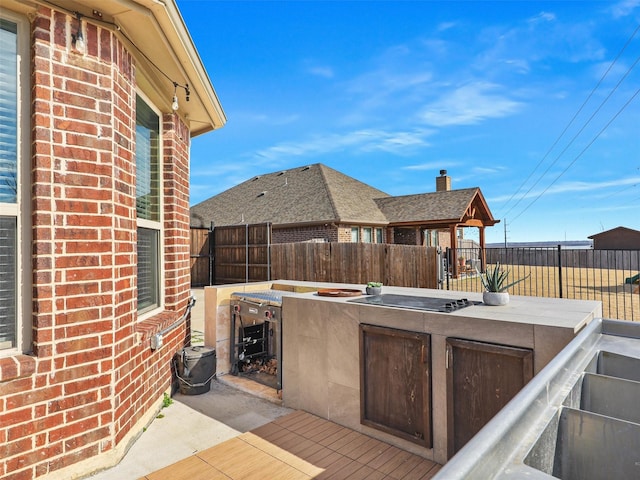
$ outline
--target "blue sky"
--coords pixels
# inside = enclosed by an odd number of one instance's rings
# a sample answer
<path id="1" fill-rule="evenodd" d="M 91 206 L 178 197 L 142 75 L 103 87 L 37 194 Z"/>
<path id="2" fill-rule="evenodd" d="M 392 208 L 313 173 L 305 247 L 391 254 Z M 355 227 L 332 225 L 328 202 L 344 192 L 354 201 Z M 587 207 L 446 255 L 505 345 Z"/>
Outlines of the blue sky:
<path id="1" fill-rule="evenodd" d="M 227 115 L 225 128 L 193 139 L 191 155 L 191 205 L 196 204 L 256 175 L 320 162 L 395 196 L 435 191 L 435 178 L 441 169 L 447 169 L 454 189 L 480 186 L 493 214 L 503 221 L 486 232 L 487 242 L 503 242 L 505 217 L 509 242 L 575 240 L 622 225 L 640 230 L 640 69 L 640 0 L 536 2 L 506 1 L 267 2 L 176 0 Z"/>

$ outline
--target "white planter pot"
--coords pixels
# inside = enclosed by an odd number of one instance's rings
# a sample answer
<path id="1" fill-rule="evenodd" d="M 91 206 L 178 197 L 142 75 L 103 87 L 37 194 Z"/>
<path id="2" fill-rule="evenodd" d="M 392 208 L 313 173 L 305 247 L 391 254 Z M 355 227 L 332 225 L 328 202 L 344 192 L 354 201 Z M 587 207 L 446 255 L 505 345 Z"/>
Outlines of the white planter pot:
<path id="1" fill-rule="evenodd" d="M 483 301 L 486 305 L 495 306 L 501 306 L 505 305 L 509 303 L 509 296 L 508 292 L 483 292 Z"/>

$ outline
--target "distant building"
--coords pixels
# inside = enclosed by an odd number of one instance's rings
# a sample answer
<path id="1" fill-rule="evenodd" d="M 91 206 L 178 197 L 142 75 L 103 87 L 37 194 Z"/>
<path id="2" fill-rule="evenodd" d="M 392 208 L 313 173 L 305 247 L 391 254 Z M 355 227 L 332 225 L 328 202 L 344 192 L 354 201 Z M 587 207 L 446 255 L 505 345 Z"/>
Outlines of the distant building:
<path id="1" fill-rule="evenodd" d="M 464 228 L 475 227 L 479 229 L 480 248 L 484 249 L 484 229 L 499 222 L 494 218 L 479 187 L 451 190 L 451 179 L 443 169 L 436 179 L 436 192 L 394 197 L 322 164 L 315 164 L 256 176 L 190 208 L 191 227 L 197 229 L 235 225 L 268 223 L 272 224 L 272 243 L 308 242 L 381 243 L 450 247 L 454 258 L 458 258 L 456 250 L 469 246 L 462 242 Z"/>
<path id="2" fill-rule="evenodd" d="M 444 170 L 436 180 L 436 192 L 393 197 L 388 194 L 322 164 L 314 164 L 288 170 L 259 175 L 191 207 L 191 228 L 207 228 L 213 223 L 215 227 L 243 224 L 272 223 L 273 243 L 306 242 L 386 243 L 452 247 L 463 238 L 462 231 L 463 227 L 476 227 L 481 230 L 496 223 L 482 194 L 479 187 L 451 190 L 451 179 Z"/>
<path id="3" fill-rule="evenodd" d="M 613 229 L 589 236 L 588 238 L 593 240 L 593 248 L 597 250 L 640 250 L 640 231 L 620 226 Z"/>

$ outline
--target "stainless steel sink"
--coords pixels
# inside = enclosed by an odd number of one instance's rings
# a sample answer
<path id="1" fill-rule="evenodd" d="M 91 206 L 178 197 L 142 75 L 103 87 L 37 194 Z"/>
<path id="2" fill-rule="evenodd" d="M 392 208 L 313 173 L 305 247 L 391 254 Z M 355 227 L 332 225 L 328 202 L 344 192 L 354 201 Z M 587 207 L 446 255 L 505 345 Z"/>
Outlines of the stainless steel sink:
<path id="1" fill-rule="evenodd" d="M 606 351 L 599 351 L 597 359 L 597 365 L 596 370 L 599 374 L 627 379 L 629 380 L 640 381 L 640 359 Z"/>
<path id="2" fill-rule="evenodd" d="M 640 452 L 640 409 L 637 404 L 640 397 L 640 382 L 625 379 L 638 377 L 639 359 L 600 350 L 593 357 L 580 378 L 566 397 L 557 415 L 551 419 L 525 459 L 523 463 L 562 480 L 588 480 L 618 478 L 640 478 L 640 468 L 637 457 L 629 452 Z"/>

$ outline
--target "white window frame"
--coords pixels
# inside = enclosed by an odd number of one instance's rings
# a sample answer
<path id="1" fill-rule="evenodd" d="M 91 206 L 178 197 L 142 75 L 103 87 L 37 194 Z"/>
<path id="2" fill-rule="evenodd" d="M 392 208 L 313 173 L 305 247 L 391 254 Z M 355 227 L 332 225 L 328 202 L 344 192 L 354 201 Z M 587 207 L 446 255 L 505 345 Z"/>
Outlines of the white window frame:
<path id="1" fill-rule="evenodd" d="M 165 300 L 165 276 L 164 247 L 164 195 L 163 172 L 163 119 L 161 111 L 157 108 L 143 92 L 138 90 L 137 94 L 158 117 L 158 125 L 159 129 L 158 138 L 158 143 L 159 207 L 159 217 L 158 221 L 154 221 L 143 219 L 137 219 L 137 231 L 140 227 L 158 231 L 158 305 L 145 308 L 137 311 L 138 315 L 138 320 L 143 320 L 157 314 L 164 310 Z M 136 159 L 136 169 L 137 167 L 137 157 Z M 138 263 L 136 260 L 136 268 Z"/>
<path id="2" fill-rule="evenodd" d="M 427 247 L 437 247 L 439 242 L 438 241 L 438 231 L 436 230 L 427 229 L 426 231 L 425 229 L 425 239 L 426 239 L 425 243 Z"/>
<path id="3" fill-rule="evenodd" d="M 0 357 L 32 352 L 32 323 L 31 319 L 32 303 L 31 289 L 32 285 L 31 253 L 32 235 L 30 227 L 31 209 L 30 201 L 31 183 L 31 166 L 30 101 L 30 25 L 28 19 L 21 15 L 2 9 L 0 13 L 0 18 L 16 24 L 17 60 L 17 146 L 17 202 L 14 204 L 0 203 L 0 216 L 16 217 L 16 329 L 15 347 L 0 350 Z"/>
<path id="4" fill-rule="evenodd" d="M 373 243 L 374 239 L 373 235 L 373 231 L 372 227 L 363 227 L 362 232 L 362 239 L 363 243 Z"/>
<path id="5" fill-rule="evenodd" d="M 378 243 L 384 243 L 384 233 L 382 228 L 378 227 L 376 227 L 375 230 L 375 242 Z"/>
<path id="6" fill-rule="evenodd" d="M 352 226 L 351 229 L 351 242 L 354 243 L 359 243 L 360 241 L 360 228 L 358 227 Z"/>

